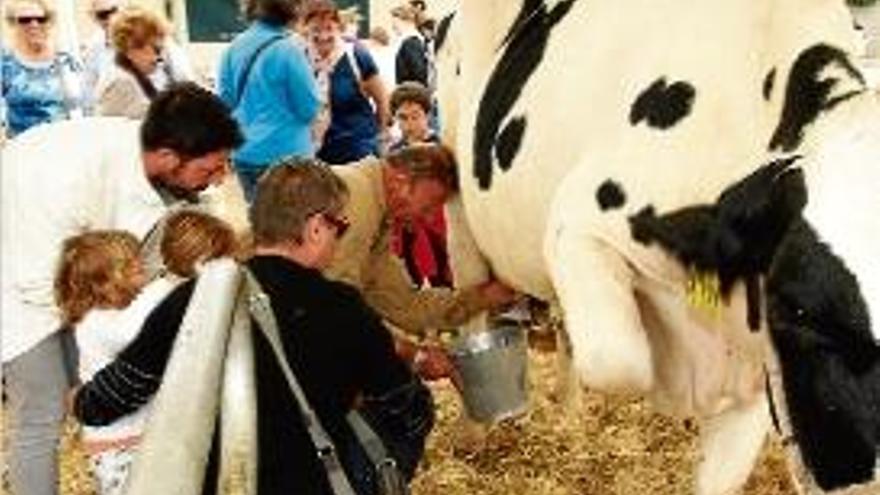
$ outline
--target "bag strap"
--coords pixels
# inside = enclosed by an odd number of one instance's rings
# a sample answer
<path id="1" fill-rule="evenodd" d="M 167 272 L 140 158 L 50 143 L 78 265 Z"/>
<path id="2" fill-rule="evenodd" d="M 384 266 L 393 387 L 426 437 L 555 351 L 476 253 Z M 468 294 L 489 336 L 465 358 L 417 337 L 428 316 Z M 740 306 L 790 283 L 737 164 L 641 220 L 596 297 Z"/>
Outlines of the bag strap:
<path id="1" fill-rule="evenodd" d="M 355 53 L 356 46 L 354 42 L 345 41 L 345 47 L 344 54 L 348 62 L 352 69 L 355 79 L 355 83 L 362 97 L 369 101 L 369 98 L 364 89 L 363 85 L 364 85 L 362 72 Z"/>
<path id="2" fill-rule="evenodd" d="M 369 458 L 374 465 L 378 467 L 384 465 L 392 465 L 396 466 L 396 461 L 388 454 L 383 442 L 358 411 L 354 410 L 347 415 L 347 420 L 361 444 L 364 448 Z"/>
<path id="3" fill-rule="evenodd" d="M 249 58 L 238 78 L 236 88 L 236 95 L 234 101 L 233 108 L 237 107 L 243 95 L 245 85 L 255 62 L 263 51 L 271 45 L 278 41 L 286 38 L 286 34 L 276 34 L 259 45 Z"/>
<path id="4" fill-rule="evenodd" d="M 269 299 L 252 273 L 245 267 L 244 272 L 247 288 L 246 293 L 251 315 L 255 318 L 264 336 L 271 346 L 290 388 L 296 399 L 306 424 L 310 436 L 317 450 L 317 454 L 326 473 L 332 489 L 336 495 L 355 495 L 355 492 L 344 472 L 331 439 L 321 424 L 318 417 L 310 405 L 284 354 L 280 339 L 277 322 L 271 308 Z"/>
<path id="5" fill-rule="evenodd" d="M 362 79 L 362 73 L 354 52 L 355 52 L 355 45 L 353 42 L 345 41 L 345 55 L 348 61 L 351 66 L 356 79 L 359 83 Z"/>

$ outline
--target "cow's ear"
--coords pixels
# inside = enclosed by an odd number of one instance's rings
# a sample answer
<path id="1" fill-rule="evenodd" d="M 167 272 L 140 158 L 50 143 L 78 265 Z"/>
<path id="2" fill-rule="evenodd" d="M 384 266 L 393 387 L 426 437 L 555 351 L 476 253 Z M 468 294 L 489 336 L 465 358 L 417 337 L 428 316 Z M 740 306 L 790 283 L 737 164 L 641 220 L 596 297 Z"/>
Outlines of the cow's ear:
<path id="1" fill-rule="evenodd" d="M 716 205 L 720 222 L 725 230 L 736 236 L 749 252 L 751 270 L 763 270 L 768 266 L 779 244 L 793 222 L 799 217 L 807 201 L 807 192 L 802 170 L 791 165 L 798 157 L 775 161 L 761 168 L 746 178 L 730 187 L 722 193 Z"/>
<path id="2" fill-rule="evenodd" d="M 779 175 L 774 183 L 773 192 L 771 202 L 773 207 L 779 209 L 781 213 L 789 223 L 792 218 L 800 215 L 807 203 L 808 196 L 806 184 L 803 171 L 801 168 L 794 167 L 786 169 L 783 173 Z"/>
<path id="3" fill-rule="evenodd" d="M 801 157 L 795 156 L 788 158 L 777 160 L 763 166 L 745 178 L 727 188 L 719 197 L 717 204 L 718 212 L 723 222 L 742 228 L 760 225 L 783 213 L 786 221 L 799 214 L 806 203 L 806 188 L 802 172 L 799 168 L 793 167 L 793 163 Z"/>

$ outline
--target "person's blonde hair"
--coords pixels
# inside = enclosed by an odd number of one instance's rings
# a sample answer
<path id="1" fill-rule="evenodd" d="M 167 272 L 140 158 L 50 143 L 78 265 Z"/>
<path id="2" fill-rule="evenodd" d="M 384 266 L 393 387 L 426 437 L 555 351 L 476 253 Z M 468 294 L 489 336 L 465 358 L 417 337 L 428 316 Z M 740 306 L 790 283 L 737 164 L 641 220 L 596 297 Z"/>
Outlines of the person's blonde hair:
<path id="1" fill-rule="evenodd" d="M 416 8 L 410 4 L 402 4 L 392 8 L 390 12 L 393 17 L 406 21 L 411 22 L 416 25 L 420 23 L 422 16 L 421 12 Z"/>
<path id="2" fill-rule="evenodd" d="M 238 243 L 232 227 L 224 221 L 211 215 L 195 210 L 182 210 L 173 214 L 166 220 L 160 245 L 160 250 L 165 267 L 169 272 L 182 277 L 191 277 L 195 275 L 198 264 L 217 258 L 236 255 L 238 248 Z"/>
<path id="3" fill-rule="evenodd" d="M 7 0 L 4 2 L 3 15 L 9 24 L 14 24 L 16 20 L 15 7 L 21 4 L 30 4 L 39 6 L 43 10 L 49 21 L 48 23 L 50 26 L 54 23 L 56 16 L 56 12 L 52 4 L 51 4 L 46 0 Z"/>
<path id="4" fill-rule="evenodd" d="M 64 241 L 54 283 L 54 294 L 56 303 L 61 312 L 63 324 L 70 326 L 77 324 L 88 311 L 94 308 L 123 307 L 133 300 L 140 288 L 130 278 L 129 266 L 133 263 L 140 263 L 139 246 L 138 239 L 129 232 L 115 230 L 89 232 L 68 238 Z"/>
<path id="5" fill-rule="evenodd" d="M 361 22 L 362 18 L 357 5 L 352 5 L 352 6 L 345 8 L 339 10 L 339 14 L 340 20 L 343 25 L 357 25 Z"/>
<path id="6" fill-rule="evenodd" d="M 132 5 L 123 7 L 112 17 L 109 27 L 109 38 L 112 46 L 119 54 L 133 48 L 140 48 L 154 41 L 162 41 L 168 33 L 167 23 L 158 15 L 144 8 Z"/>

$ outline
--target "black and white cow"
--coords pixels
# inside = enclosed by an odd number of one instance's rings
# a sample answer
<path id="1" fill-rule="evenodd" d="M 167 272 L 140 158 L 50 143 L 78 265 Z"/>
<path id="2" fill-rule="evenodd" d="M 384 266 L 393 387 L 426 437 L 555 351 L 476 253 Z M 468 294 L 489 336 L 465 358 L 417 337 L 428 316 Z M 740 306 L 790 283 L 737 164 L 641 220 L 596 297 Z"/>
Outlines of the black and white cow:
<path id="1" fill-rule="evenodd" d="M 696 479 L 697 494 L 725 494 L 743 485 L 771 425 L 765 397 L 765 362 L 776 360 L 765 331 L 751 332 L 749 326 L 765 328 L 757 296 L 761 277 L 770 273 L 768 297 L 771 324 L 792 321 L 783 311 L 815 310 L 820 335 L 827 318 L 858 318 L 855 342 L 869 346 L 878 338 L 869 321 L 880 313 L 880 220 L 874 217 L 880 198 L 880 105 L 847 55 L 854 42 L 849 14 L 840 0 L 721 0 L 700 3 L 677 0 L 520 0 L 464 0 L 456 16 L 461 44 L 456 141 L 462 167 L 460 202 L 450 207 L 451 226 L 467 224 L 470 232 L 453 234 L 457 279 L 465 285 L 493 273 L 527 293 L 560 303 L 572 345 L 575 368 L 583 384 L 601 390 L 647 393 L 662 410 L 702 417 L 702 459 Z M 796 158 L 808 200 L 803 213 L 795 202 L 785 227 L 796 217 L 807 219 L 812 244 L 824 246 L 824 259 L 833 259 L 835 278 L 824 285 L 811 257 L 775 258 L 789 238 L 768 239 L 763 247 L 746 236 L 738 246 L 749 256 L 735 257 L 722 250 L 716 267 L 722 299 L 699 306 L 688 302 L 700 279 L 685 256 L 650 235 L 635 236 L 630 218 L 662 219 L 687 207 L 715 204 L 721 193 L 770 162 L 788 163 Z M 802 283 L 824 290 L 822 304 L 844 299 L 829 312 L 779 299 L 788 285 Z M 856 475 L 816 479 L 824 489 L 869 479 L 866 453 Z M 725 232 L 711 232 L 714 222 L 684 224 L 697 230 L 676 234 L 682 238 L 703 240 Z M 855 372 L 872 369 L 873 350 L 857 355 Z M 784 346 L 774 334 L 784 378 L 791 378 Z M 719 249 L 737 245 L 732 238 L 717 244 Z M 802 404 L 787 393 L 791 410 Z M 793 424 L 800 411 L 790 410 Z M 806 454 L 807 466 L 818 463 Z"/>

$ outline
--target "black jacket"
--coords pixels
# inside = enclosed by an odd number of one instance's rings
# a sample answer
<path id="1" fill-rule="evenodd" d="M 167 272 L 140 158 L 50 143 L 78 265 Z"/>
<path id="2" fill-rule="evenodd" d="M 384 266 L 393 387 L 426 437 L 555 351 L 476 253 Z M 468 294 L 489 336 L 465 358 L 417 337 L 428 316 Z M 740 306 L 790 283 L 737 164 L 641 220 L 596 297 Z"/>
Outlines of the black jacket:
<path id="1" fill-rule="evenodd" d="M 404 39 L 399 48 L 395 59 L 396 81 L 397 84 L 408 81 L 413 81 L 421 83 L 426 87 L 430 87 L 429 76 L 429 62 L 427 52 L 426 43 L 419 37 L 414 35 Z"/>
<path id="2" fill-rule="evenodd" d="M 247 265 L 271 300 L 286 356 L 311 405 L 339 449 L 343 464 L 350 467 L 350 458 L 361 454 L 352 451 L 352 434 L 344 419 L 359 395 L 375 410 L 397 411 L 382 417 L 384 433 L 416 441 L 419 458 L 424 440 L 433 424 L 433 409 L 429 392 L 396 354 L 391 336 L 377 315 L 367 306 L 354 288 L 341 283 L 328 281 L 317 271 L 305 268 L 279 257 L 254 257 Z M 298 407 L 269 345 L 253 322 L 257 392 L 259 461 L 258 486 L 260 493 L 324 494 L 330 492 Z M 175 338 L 194 287 L 191 281 L 174 290 L 150 315 L 137 338 L 114 361 L 83 386 L 75 401 L 75 413 L 86 425 L 105 424 L 138 408 L 157 390 Z M 214 482 L 215 462 L 211 462 L 206 477 L 206 490 Z"/>

